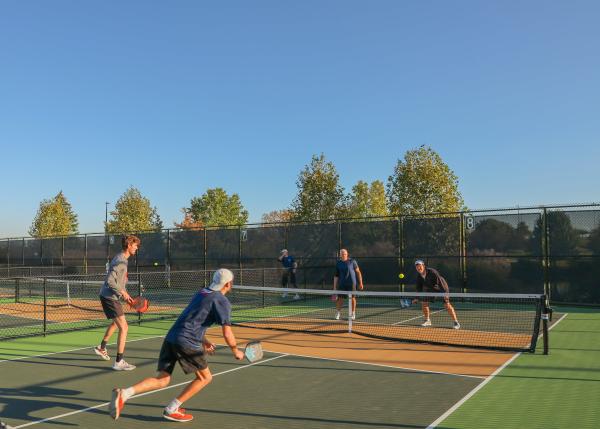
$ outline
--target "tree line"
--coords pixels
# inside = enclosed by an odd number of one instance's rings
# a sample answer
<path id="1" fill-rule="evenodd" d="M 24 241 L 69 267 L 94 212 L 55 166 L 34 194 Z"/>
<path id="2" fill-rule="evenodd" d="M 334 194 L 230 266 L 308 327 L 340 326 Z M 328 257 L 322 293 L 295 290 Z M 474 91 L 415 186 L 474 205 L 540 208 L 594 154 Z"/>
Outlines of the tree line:
<path id="1" fill-rule="evenodd" d="M 296 182 L 297 192 L 289 207 L 262 214 L 262 223 L 298 221 L 314 221 L 344 218 L 357 218 L 420 214 L 442 212 L 456 212 L 465 209 L 464 202 L 458 187 L 458 178 L 438 154 L 429 146 L 420 146 L 405 153 L 403 159 L 398 159 L 394 168 L 385 185 L 381 179 L 369 183 L 360 179 L 347 194 L 341 183 L 339 175 L 335 166 L 323 153 L 313 155 L 310 162 L 300 171 Z M 190 200 L 189 206 L 182 208 L 183 220 L 174 223 L 175 227 L 186 229 L 223 225 L 242 225 L 248 223 L 249 214 L 237 193 L 228 194 L 222 187 L 209 189 L 203 194 Z M 105 233 L 115 233 L 161 230 L 164 226 L 156 208 L 135 186 L 130 186 L 119 198 L 105 224 Z M 31 236 L 40 238 L 78 234 L 78 216 L 61 190 L 54 198 L 42 200 L 29 230 Z"/>

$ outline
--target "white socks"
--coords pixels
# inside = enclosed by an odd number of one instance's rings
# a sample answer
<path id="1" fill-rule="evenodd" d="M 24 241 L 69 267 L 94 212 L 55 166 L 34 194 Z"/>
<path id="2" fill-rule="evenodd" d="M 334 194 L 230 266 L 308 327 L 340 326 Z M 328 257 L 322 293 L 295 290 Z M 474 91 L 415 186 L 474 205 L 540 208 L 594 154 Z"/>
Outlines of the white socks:
<path id="1" fill-rule="evenodd" d="M 132 387 L 128 387 L 130 388 L 123 389 L 121 393 L 123 400 L 126 401 L 131 397 L 134 395 L 134 391 Z"/>
<path id="2" fill-rule="evenodd" d="M 173 413 L 180 407 L 182 403 L 178 400 L 177 399 L 173 399 L 165 408 L 165 409 L 169 414 Z"/>

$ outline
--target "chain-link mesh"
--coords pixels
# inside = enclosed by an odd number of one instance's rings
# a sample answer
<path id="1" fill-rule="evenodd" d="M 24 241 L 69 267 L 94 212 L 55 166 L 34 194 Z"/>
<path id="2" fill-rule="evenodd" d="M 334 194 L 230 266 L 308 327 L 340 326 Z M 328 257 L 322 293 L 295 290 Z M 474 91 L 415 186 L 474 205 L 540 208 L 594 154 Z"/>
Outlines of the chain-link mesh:
<path id="1" fill-rule="evenodd" d="M 295 283 L 300 287 L 322 289 L 331 288 L 339 248 L 347 248 L 360 267 L 368 290 L 395 291 L 413 291 L 416 278 L 414 259 L 422 259 L 430 266 L 438 269 L 447 280 L 452 292 L 521 293 L 548 293 L 553 301 L 589 304 L 600 304 L 597 280 L 600 271 L 600 207 L 592 205 L 582 206 L 495 210 L 441 215 L 430 215 L 313 223 L 291 223 L 191 230 L 171 230 L 139 234 L 142 244 L 137 255 L 130 260 L 130 272 L 201 270 L 210 270 L 222 267 L 233 269 L 271 269 L 269 281 L 279 286 L 291 283 L 277 258 L 281 249 L 287 248 L 298 264 Z M 105 274 L 107 262 L 121 250 L 121 235 L 89 235 L 47 239 L 25 238 L 0 240 L 0 277 L 71 274 Z"/>

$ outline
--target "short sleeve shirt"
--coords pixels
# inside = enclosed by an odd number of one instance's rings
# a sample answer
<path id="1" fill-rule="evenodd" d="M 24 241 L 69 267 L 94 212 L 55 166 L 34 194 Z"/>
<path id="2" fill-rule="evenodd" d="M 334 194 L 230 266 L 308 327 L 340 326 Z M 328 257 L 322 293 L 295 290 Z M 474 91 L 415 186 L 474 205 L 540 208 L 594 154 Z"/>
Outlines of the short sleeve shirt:
<path id="1" fill-rule="evenodd" d="M 347 261 L 337 260 L 336 266 L 335 277 L 339 278 L 338 283 L 341 289 L 349 289 L 356 286 L 356 270 L 358 266 L 357 262 L 353 259 L 349 258 Z"/>
<path id="2" fill-rule="evenodd" d="M 294 267 L 295 260 L 294 259 L 292 256 L 288 255 L 288 256 L 282 258 L 281 261 L 282 264 L 284 268 L 291 269 L 295 268 Z"/>
<path id="3" fill-rule="evenodd" d="M 180 315 L 167 334 L 165 339 L 172 344 L 177 344 L 185 348 L 196 350 L 202 350 L 204 336 L 207 329 L 214 324 L 223 325 L 231 325 L 231 305 L 229 301 L 222 293 L 208 289 L 203 289 L 194 296 L 189 304 Z"/>

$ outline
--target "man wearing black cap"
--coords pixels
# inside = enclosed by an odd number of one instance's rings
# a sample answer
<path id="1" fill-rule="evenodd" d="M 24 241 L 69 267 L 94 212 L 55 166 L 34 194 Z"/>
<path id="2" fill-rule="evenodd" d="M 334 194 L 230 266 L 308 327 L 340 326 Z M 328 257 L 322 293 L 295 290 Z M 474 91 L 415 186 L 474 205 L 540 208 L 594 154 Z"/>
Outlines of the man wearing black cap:
<path id="1" fill-rule="evenodd" d="M 425 263 L 421 260 L 417 260 L 415 263 L 415 267 L 418 273 L 416 284 L 416 288 L 417 292 L 445 293 L 449 294 L 449 288 L 446 280 L 442 277 L 438 271 L 432 268 L 426 268 Z M 422 297 L 421 300 L 423 313 L 425 321 L 420 325 L 426 327 L 431 326 L 429 303 L 433 301 L 434 297 Z M 446 295 L 444 298 L 444 306 L 453 320 L 453 329 L 460 329 L 460 325 L 457 319 L 456 313 L 449 301 L 449 297 Z"/>

